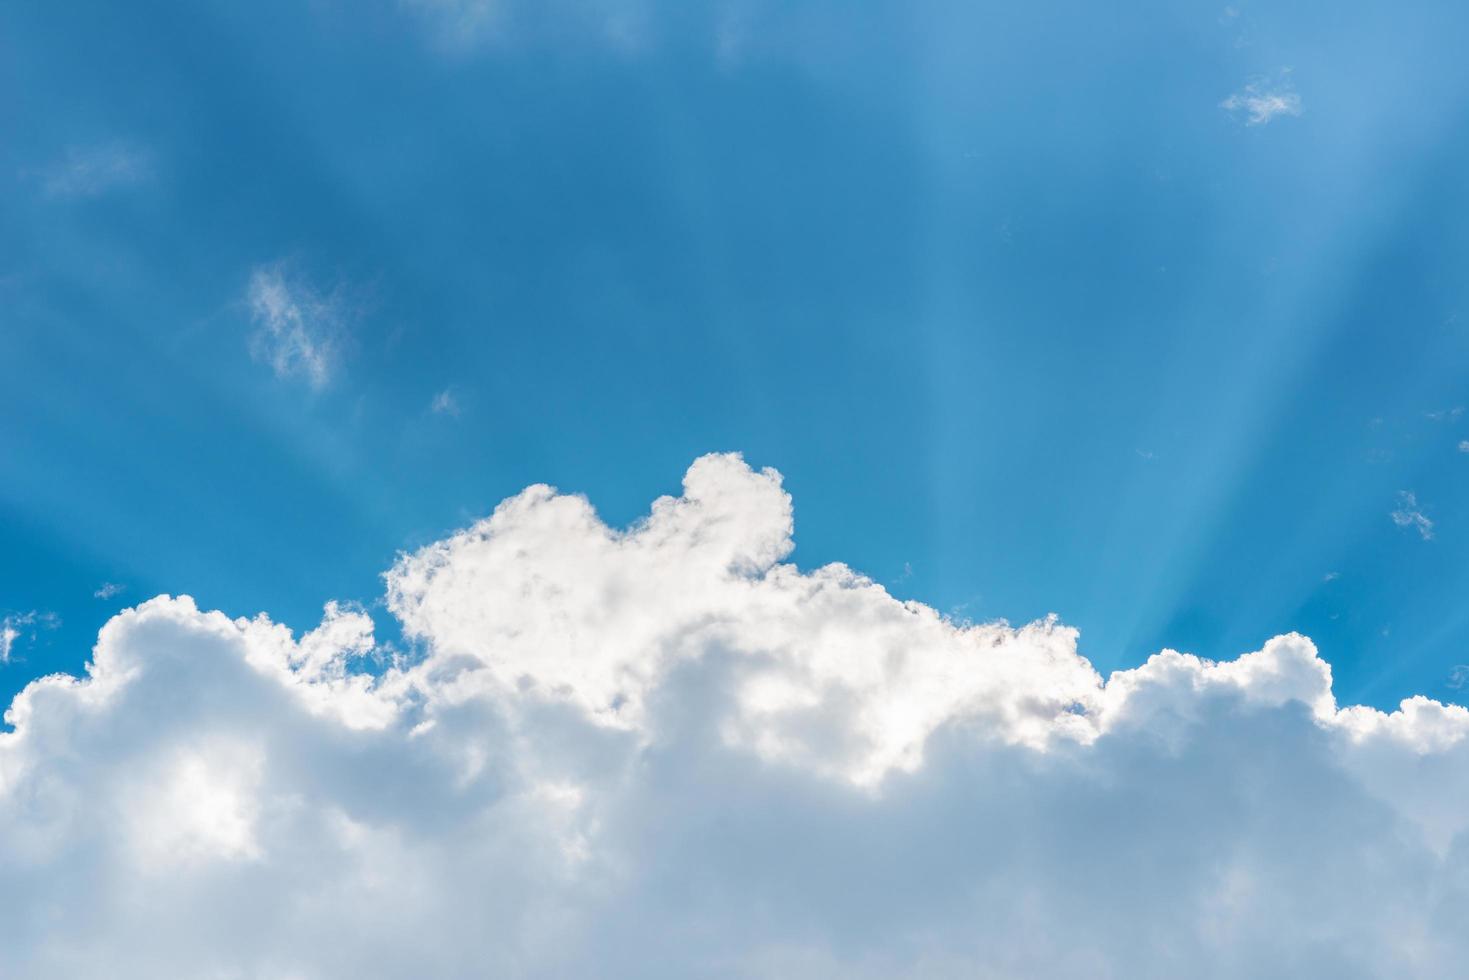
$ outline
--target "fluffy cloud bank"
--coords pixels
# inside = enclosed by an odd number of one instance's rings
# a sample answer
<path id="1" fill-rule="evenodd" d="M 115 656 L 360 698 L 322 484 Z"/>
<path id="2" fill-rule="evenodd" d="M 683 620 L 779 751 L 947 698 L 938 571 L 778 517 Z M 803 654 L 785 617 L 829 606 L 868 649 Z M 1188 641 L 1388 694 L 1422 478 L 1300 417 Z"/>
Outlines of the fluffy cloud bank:
<path id="1" fill-rule="evenodd" d="M 656 500 L 648 519 L 625 531 L 606 527 L 584 499 L 533 486 L 471 528 L 400 560 L 387 576 L 389 606 L 423 654 L 371 673 L 360 665 L 375 644 L 369 617 L 333 603 L 319 627 L 299 637 L 264 617 L 236 620 L 163 596 L 116 616 L 102 631 L 86 676 L 42 678 L 14 700 L 0 747 L 0 974 L 9 977 L 1174 977 L 1449 976 L 1469 953 L 1469 711 L 1415 698 L 1391 714 L 1334 703 L 1329 668 L 1308 640 L 1292 634 L 1225 664 L 1167 651 L 1104 681 L 1078 652 L 1076 633 L 1056 622 L 962 627 L 837 565 L 802 573 L 788 563 L 793 515 L 778 474 L 712 455 L 690 468 L 681 497 Z"/>

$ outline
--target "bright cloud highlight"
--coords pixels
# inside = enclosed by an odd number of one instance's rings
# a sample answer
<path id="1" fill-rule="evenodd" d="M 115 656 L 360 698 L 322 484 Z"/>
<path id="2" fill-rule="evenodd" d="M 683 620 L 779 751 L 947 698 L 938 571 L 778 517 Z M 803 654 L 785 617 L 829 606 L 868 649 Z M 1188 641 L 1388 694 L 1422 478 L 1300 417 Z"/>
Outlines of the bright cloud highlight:
<path id="1" fill-rule="evenodd" d="M 719 454 L 692 465 L 680 496 L 657 499 L 646 519 L 625 530 L 606 526 L 586 499 L 537 485 L 502 503 L 488 519 L 399 560 L 387 574 L 387 604 L 419 651 L 372 672 L 373 622 L 362 610 L 331 603 L 320 627 L 299 637 L 263 616 L 237 620 L 164 596 L 117 615 L 103 628 L 85 678 L 44 677 L 14 700 L 0 744 L 0 884 L 16 911 L 0 919 L 0 973 L 7 976 L 460 977 L 905 977 L 1448 976 L 1469 952 L 1462 925 L 1469 898 L 1469 711 L 1414 697 L 1393 714 L 1335 703 L 1330 669 L 1307 638 L 1287 634 L 1221 664 L 1168 650 L 1104 680 L 1077 650 L 1077 632 L 1058 623 L 960 625 L 837 564 L 805 572 L 790 564 L 794 512 L 777 473 Z"/>

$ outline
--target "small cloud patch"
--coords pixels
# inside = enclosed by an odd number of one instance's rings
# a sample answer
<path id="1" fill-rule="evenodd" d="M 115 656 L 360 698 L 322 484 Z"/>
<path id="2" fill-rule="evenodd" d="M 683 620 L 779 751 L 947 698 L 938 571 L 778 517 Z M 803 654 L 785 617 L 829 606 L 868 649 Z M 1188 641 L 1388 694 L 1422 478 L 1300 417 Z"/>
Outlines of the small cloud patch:
<path id="1" fill-rule="evenodd" d="M 326 386 L 336 372 L 347 331 L 346 305 L 340 289 L 324 294 L 280 262 L 254 269 L 247 290 L 247 299 L 255 329 L 251 339 L 251 351 L 256 358 L 269 364 L 279 379 L 302 378 L 313 388 L 320 389 Z"/>
<path id="2" fill-rule="evenodd" d="M 431 402 L 430 409 L 435 414 L 457 418 L 461 415 L 462 407 L 455 393 L 452 388 L 446 388 L 437 393 Z"/>
<path id="3" fill-rule="evenodd" d="M 1280 72 L 1275 78 L 1257 77 L 1219 103 L 1220 107 L 1237 118 L 1243 118 L 1245 125 L 1252 126 L 1264 125 L 1281 116 L 1300 116 L 1303 111 L 1302 101 L 1290 81 L 1288 68 Z"/>
<path id="4" fill-rule="evenodd" d="M 40 173 L 42 186 L 46 195 L 55 198 L 86 198 L 95 197 L 114 189 L 139 184 L 152 174 L 152 155 L 146 150 L 124 140 L 95 146 L 67 148 L 63 158 Z"/>
<path id="5" fill-rule="evenodd" d="M 1432 540 L 1434 533 L 1434 522 L 1422 512 L 1413 492 L 1404 490 L 1398 493 L 1398 506 L 1389 515 L 1394 524 L 1401 528 L 1411 528 L 1417 530 L 1423 540 Z"/>
<path id="6" fill-rule="evenodd" d="M 8 614 L 0 618 L 0 665 L 9 663 L 20 643 L 33 640 L 37 629 L 53 629 L 60 625 L 59 620 L 53 613 L 32 611 Z"/>

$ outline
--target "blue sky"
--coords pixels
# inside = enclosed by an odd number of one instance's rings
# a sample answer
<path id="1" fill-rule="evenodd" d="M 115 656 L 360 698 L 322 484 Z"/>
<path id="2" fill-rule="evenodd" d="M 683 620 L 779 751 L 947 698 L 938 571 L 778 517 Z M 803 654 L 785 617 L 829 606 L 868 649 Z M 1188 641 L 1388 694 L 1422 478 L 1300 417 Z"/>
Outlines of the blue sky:
<path id="1" fill-rule="evenodd" d="M 141 0 L 131 3 L 0 3 L 0 796 L 0 976 L 22 980 L 189 977 L 817 979 L 1458 977 L 1469 958 L 1469 279 L 1469 8 L 1462 4 L 675 0 Z"/>
<path id="2" fill-rule="evenodd" d="M 1469 663 L 1467 406 L 1469 89 L 1459 52 L 1469 13 L 1456 4 L 971 4 L 275 3 L 19 4 L 0 14 L 0 607 L 17 633 L 0 679 L 4 699 L 42 672 L 79 669 L 107 617 L 158 592 L 193 594 L 202 606 L 309 627 L 330 598 L 366 603 L 387 634 L 381 575 L 399 552 L 434 541 L 536 481 L 587 494 L 611 524 L 634 521 L 702 452 L 732 450 L 781 471 L 797 505 L 796 561 L 803 569 L 841 559 L 903 596 L 976 621 L 1060 615 L 1099 669 L 1134 666 L 1164 645 L 1225 659 L 1290 629 L 1311 635 L 1334 670 L 1338 698 L 1388 707 L 1412 692 L 1458 700 L 1456 665 Z"/>

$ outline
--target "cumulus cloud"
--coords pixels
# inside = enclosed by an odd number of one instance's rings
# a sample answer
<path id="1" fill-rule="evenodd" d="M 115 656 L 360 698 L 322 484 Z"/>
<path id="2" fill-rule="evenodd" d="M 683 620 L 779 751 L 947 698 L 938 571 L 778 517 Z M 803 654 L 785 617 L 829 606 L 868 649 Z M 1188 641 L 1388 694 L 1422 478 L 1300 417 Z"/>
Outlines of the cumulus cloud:
<path id="1" fill-rule="evenodd" d="M 713 455 L 690 468 L 680 496 L 662 498 L 630 529 L 609 528 L 584 498 L 532 486 L 471 527 L 402 558 L 386 573 L 387 603 L 416 652 L 369 671 L 375 627 L 363 610 L 330 604 L 320 626 L 300 637 L 263 616 L 237 620 L 164 596 L 117 615 L 102 630 L 84 678 L 44 677 L 15 698 L 0 745 L 0 885 L 17 910 L 0 919 L 0 973 L 6 976 L 469 977 L 1166 977 L 1451 975 L 1469 951 L 1469 711 L 1417 697 L 1390 713 L 1335 703 L 1330 669 L 1307 638 L 1284 635 L 1233 661 L 1215 663 L 1170 650 L 1104 680 L 1077 649 L 1077 633 L 1052 618 L 1020 627 L 958 624 L 837 564 L 803 572 L 790 564 L 793 510 L 777 473 Z"/>
<path id="2" fill-rule="evenodd" d="M 116 141 L 94 146 L 75 146 L 68 148 L 63 158 L 44 170 L 40 176 L 45 193 L 52 197 L 95 197 L 113 189 L 137 184 L 147 179 L 152 174 L 152 155 L 143 148 L 125 141 Z"/>
<path id="3" fill-rule="evenodd" d="M 325 387 L 336 369 L 346 331 L 346 306 L 341 290 L 323 294 L 283 262 L 258 267 L 252 272 L 247 290 L 247 299 L 255 329 L 251 339 L 252 354 L 270 365 L 278 378 L 303 377 L 313 389 Z"/>
<path id="4" fill-rule="evenodd" d="M 1289 70 L 1284 70 L 1273 78 L 1259 77 L 1251 80 L 1238 92 L 1232 94 L 1220 103 L 1220 107 L 1232 115 L 1244 117 L 1245 124 L 1251 126 L 1264 125 L 1281 116 L 1300 116 L 1303 111 L 1303 104 L 1290 81 Z"/>
<path id="5" fill-rule="evenodd" d="M 1423 540 L 1432 540 L 1434 533 L 1434 522 L 1423 513 L 1413 492 L 1407 490 L 1398 492 L 1398 505 L 1389 515 L 1394 524 L 1401 528 L 1411 528 L 1417 531 Z"/>

